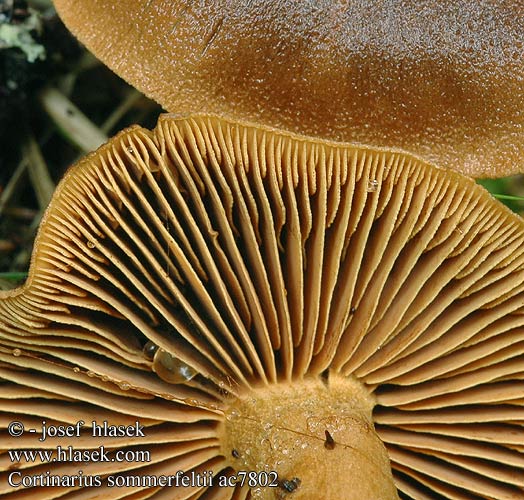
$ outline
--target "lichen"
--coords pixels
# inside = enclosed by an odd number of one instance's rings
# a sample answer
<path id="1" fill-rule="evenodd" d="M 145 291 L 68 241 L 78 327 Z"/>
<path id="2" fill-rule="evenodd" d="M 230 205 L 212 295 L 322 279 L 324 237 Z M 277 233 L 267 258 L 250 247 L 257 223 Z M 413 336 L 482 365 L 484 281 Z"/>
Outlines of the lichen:
<path id="1" fill-rule="evenodd" d="M 42 27 L 41 19 L 35 11 L 29 10 L 30 15 L 21 22 L 16 24 L 11 24 L 5 21 L 0 24 L 0 49 L 15 48 L 21 49 L 25 54 L 28 61 L 32 63 L 39 59 L 44 60 L 46 57 L 46 52 L 44 46 L 38 43 L 33 36 L 36 33 L 41 33 Z"/>

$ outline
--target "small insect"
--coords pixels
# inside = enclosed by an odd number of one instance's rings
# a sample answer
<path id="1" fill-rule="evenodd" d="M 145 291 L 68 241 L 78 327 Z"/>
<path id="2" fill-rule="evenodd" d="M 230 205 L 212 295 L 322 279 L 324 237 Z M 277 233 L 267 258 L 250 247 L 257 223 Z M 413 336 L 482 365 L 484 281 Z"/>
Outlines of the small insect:
<path id="1" fill-rule="evenodd" d="M 234 449 L 232 449 L 231 455 L 235 458 L 239 458 L 240 456 L 240 454 L 238 450 Z"/>
<path id="2" fill-rule="evenodd" d="M 290 493 L 296 490 L 299 486 L 301 482 L 299 478 L 296 477 L 290 480 L 283 480 L 280 485 L 282 489 L 283 489 L 287 492 Z"/>
<path id="3" fill-rule="evenodd" d="M 324 447 L 329 450 L 333 450 L 335 447 L 335 443 L 334 439 L 327 429 L 326 431 L 325 429 L 325 438 Z"/>

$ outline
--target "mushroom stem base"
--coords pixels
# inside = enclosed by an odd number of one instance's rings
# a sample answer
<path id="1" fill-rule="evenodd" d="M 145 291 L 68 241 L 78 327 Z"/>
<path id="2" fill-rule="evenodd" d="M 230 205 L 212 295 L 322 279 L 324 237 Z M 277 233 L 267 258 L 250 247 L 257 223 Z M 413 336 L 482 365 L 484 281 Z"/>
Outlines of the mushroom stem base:
<path id="1" fill-rule="evenodd" d="M 372 419 L 373 398 L 362 384 L 354 379 L 337 376 L 331 376 L 328 383 L 318 379 L 295 381 L 291 384 L 280 384 L 255 390 L 241 398 L 231 402 L 226 412 L 223 454 L 230 459 L 230 466 L 237 471 L 269 472 L 274 470 L 278 476 L 278 487 L 269 487 L 251 483 L 253 499 L 288 499 L 293 500 L 319 498 L 327 500 L 387 500 L 398 499 L 397 490 L 394 484 L 387 451 L 374 430 Z M 262 474 L 254 477 L 267 478 Z"/>

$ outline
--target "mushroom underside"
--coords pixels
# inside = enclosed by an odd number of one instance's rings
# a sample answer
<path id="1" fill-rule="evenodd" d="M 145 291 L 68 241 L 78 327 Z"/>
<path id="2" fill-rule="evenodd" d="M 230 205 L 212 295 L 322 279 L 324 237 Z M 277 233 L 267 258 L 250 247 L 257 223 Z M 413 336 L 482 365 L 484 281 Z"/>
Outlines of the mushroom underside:
<path id="1" fill-rule="evenodd" d="M 207 116 L 180 118 L 165 115 L 152 132 L 136 127 L 126 130 L 68 171 L 44 217 L 35 245 L 28 282 L 20 288 L 0 294 L 0 428 L 2 433 L 0 491 L 7 498 L 148 498 L 191 499 L 310 498 L 316 484 L 304 464 L 312 464 L 305 451 L 311 443 L 319 463 L 334 457 L 348 469 L 354 461 L 367 472 L 377 465 L 392 477 L 401 498 L 523 498 L 524 227 L 523 223 L 467 177 L 425 164 L 409 155 L 322 141 Z M 8 449 L 57 450 L 57 446 L 96 452 L 102 441 L 91 434 L 93 423 L 135 427 L 142 425 L 145 436 L 117 436 L 103 442 L 109 453 L 130 452 L 129 461 L 59 461 L 50 466 L 42 460 L 16 462 Z M 246 483 L 221 487 L 245 465 L 258 473 L 285 471 L 272 489 Z M 157 481 L 178 471 L 213 476 L 213 482 L 173 489 Z M 375 456 L 363 458 L 362 448 L 347 441 L 347 431 L 356 427 L 378 441 Z M 49 426 L 85 424 L 80 436 L 42 438 L 42 420 Z M 263 443 L 256 458 L 247 458 L 250 438 Z M 52 475 L 67 478 L 52 487 L 38 488 Z M 10 422 L 21 421 L 27 432 L 14 437 Z M 281 404 L 284 421 L 272 410 Z M 122 488 L 112 487 L 109 479 L 122 482 Z"/>

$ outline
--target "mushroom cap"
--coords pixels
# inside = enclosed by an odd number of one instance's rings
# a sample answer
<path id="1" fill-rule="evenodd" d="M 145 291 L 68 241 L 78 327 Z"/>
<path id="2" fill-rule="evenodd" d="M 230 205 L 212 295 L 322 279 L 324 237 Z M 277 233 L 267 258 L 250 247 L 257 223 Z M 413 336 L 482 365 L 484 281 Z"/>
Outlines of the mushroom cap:
<path id="1" fill-rule="evenodd" d="M 280 439 L 288 428 L 303 440 L 332 437 L 307 464 L 310 478 L 316 462 L 338 456 L 343 464 L 354 448 L 331 447 L 356 419 L 360 404 L 373 420 L 359 429 L 377 433 L 385 447 L 397 489 L 412 498 L 521 498 L 524 494 L 523 364 L 524 356 L 524 222 L 467 177 L 430 166 L 411 155 L 323 141 L 209 116 L 181 117 L 163 116 L 153 133 L 137 127 L 126 130 L 70 169 L 57 189 L 37 235 L 28 282 L 17 290 L 0 293 L 0 427 L 5 435 L 0 446 L 0 459 L 15 471 L 6 450 L 65 447 L 92 450 L 104 444 L 109 451 L 150 451 L 151 462 L 90 462 L 81 466 L 85 476 L 99 476 L 103 484 L 95 493 L 104 498 L 142 498 L 178 494 L 187 499 L 249 498 L 249 487 L 168 489 L 142 485 L 127 489 L 107 487 L 108 476 L 127 478 L 209 471 L 217 478 L 232 474 L 245 449 L 223 450 L 238 400 L 249 412 L 250 429 L 259 428 Z M 78 421 L 145 426 L 145 438 L 125 436 L 108 441 L 84 435 L 38 441 L 39 433 L 7 438 L 5 430 L 14 419 L 39 430 L 43 419 L 51 424 L 72 425 Z M 308 384 L 321 396 L 306 399 L 302 418 L 268 428 L 252 398 L 266 390 L 293 402 Z M 19 489 L 9 486 L 3 471 L 0 493 L 33 498 L 92 498 L 94 493 L 71 484 L 63 489 Z M 281 452 L 281 463 L 262 462 L 263 467 L 292 467 L 304 441 L 293 440 L 298 446 Z M 52 473 L 63 476 L 78 474 L 78 462 L 54 463 Z M 314 404 L 344 392 L 347 384 L 357 387 L 344 403 Z M 38 475 L 49 469 L 48 464 L 24 464 L 18 470 L 25 475 Z M 285 477 L 296 498 L 313 486 Z M 270 401 L 263 411 L 277 411 Z"/>
<path id="2" fill-rule="evenodd" d="M 160 103 L 168 111 L 178 113 L 213 113 L 231 118 L 259 123 L 325 139 L 409 152 L 435 165 L 452 169 L 476 177 L 499 177 L 524 171 L 524 84 L 524 14 L 521 4 L 504 0 L 465 2 L 423 0 L 338 2 L 255 1 L 251 2 L 212 1 L 196 2 L 165 0 L 54 0 L 58 11 L 67 26 L 98 58 L 134 86 Z"/>

